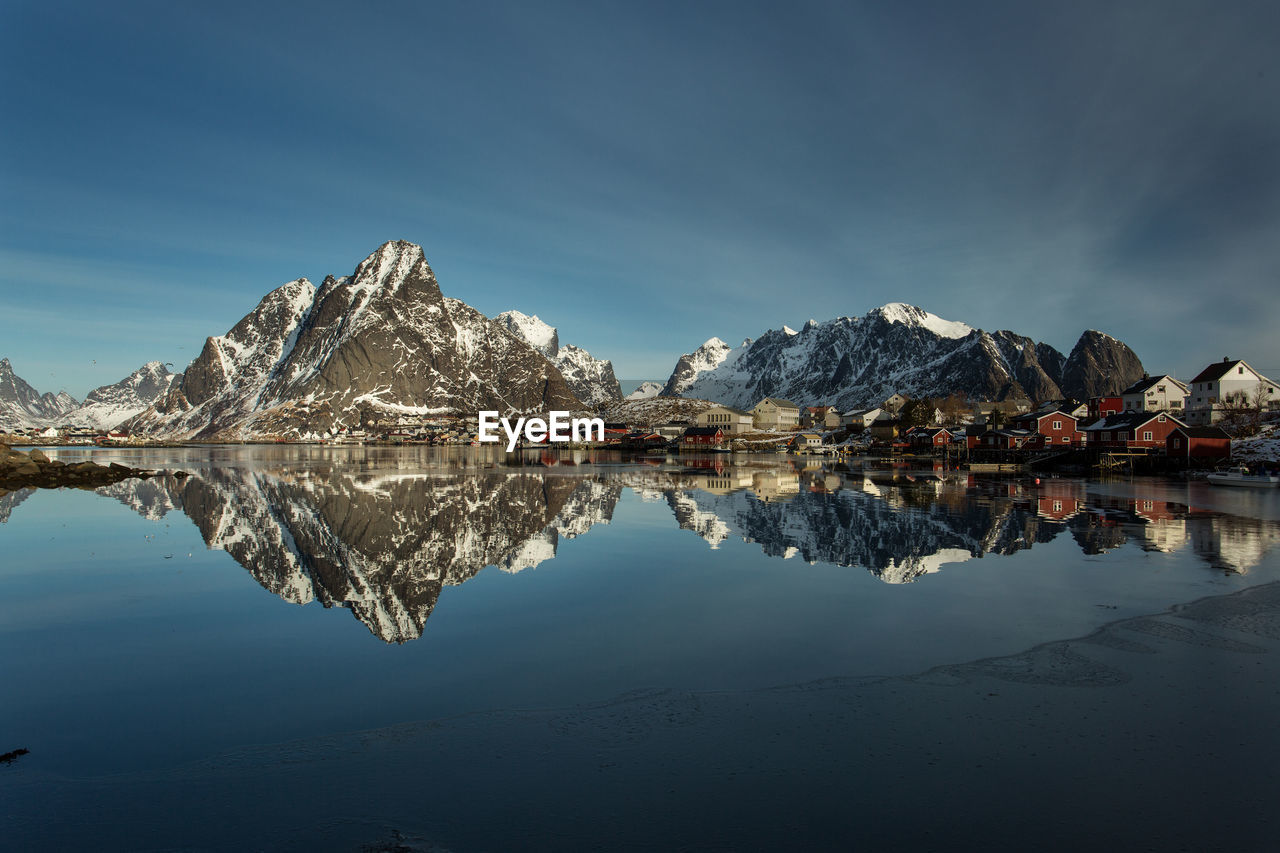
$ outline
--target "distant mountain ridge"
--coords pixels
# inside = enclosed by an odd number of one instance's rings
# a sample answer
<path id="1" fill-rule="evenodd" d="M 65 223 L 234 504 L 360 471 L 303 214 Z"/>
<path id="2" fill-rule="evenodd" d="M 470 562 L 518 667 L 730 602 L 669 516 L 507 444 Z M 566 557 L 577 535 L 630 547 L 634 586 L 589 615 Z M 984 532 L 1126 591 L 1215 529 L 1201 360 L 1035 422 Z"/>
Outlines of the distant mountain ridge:
<path id="1" fill-rule="evenodd" d="M 662 393 L 710 400 L 747 409 L 765 396 L 781 397 L 801 405 L 832 404 L 844 409 L 873 405 L 896 392 L 913 397 L 942 397 L 958 392 L 972 399 L 1080 399 L 1121 390 L 1143 375 L 1142 363 L 1129 347 L 1112 337 L 1092 330 L 1084 332 L 1067 357 L 1051 346 L 1010 331 L 986 332 L 963 323 L 945 320 L 915 306 L 892 302 L 860 317 L 841 317 L 821 323 L 811 320 L 799 332 L 783 326 L 733 349 L 716 337 L 679 359 Z"/>
<path id="2" fill-rule="evenodd" d="M 80 404 L 64 390 L 56 394 L 48 392 L 42 394 L 15 373 L 9 359 L 0 357 L 0 429 L 28 428 L 35 426 L 47 426 L 64 414 L 75 409 Z"/>

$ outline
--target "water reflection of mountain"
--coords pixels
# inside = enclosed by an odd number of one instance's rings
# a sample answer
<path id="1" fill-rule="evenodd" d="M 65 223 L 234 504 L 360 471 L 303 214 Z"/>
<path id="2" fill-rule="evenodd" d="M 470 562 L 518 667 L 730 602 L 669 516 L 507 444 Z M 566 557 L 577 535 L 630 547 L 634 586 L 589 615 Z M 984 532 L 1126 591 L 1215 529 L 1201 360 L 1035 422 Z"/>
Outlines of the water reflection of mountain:
<path id="1" fill-rule="evenodd" d="M 1280 542 L 1280 527 L 1272 522 L 1191 508 L 1164 495 L 1158 498 L 1090 494 L 1084 480 L 1020 481 L 897 477 L 889 473 L 835 472 L 825 469 L 759 472 L 746 469 L 704 475 L 696 488 L 666 493 L 679 525 L 703 537 L 713 549 L 733 534 L 760 545 L 764 553 L 776 557 L 863 567 L 887 583 L 909 582 L 946 564 L 990 554 L 1008 555 L 1069 533 L 1085 554 L 1100 554 L 1131 542 L 1144 550 L 1172 552 L 1187 546 L 1213 568 L 1244 573 Z"/>
<path id="2" fill-rule="evenodd" d="M 7 522 L 13 509 L 29 497 L 36 490 L 29 488 L 25 488 L 10 492 L 6 492 L 0 489 L 0 523 Z"/>
<path id="3" fill-rule="evenodd" d="M 1068 533 L 1085 554 L 1097 554 L 1130 543 L 1154 552 L 1187 548 L 1213 568 L 1244 572 L 1280 541 L 1280 524 L 1188 507 L 1185 485 L 1163 484 L 1155 497 L 1096 492 L 1083 480 L 1020 481 L 898 476 L 891 473 L 796 467 L 790 464 L 737 466 L 716 459 L 705 466 L 598 466 L 383 470 L 311 462 L 267 468 L 210 467 L 182 481 L 165 475 L 148 481 L 125 481 L 100 490 L 153 520 L 179 509 L 195 522 L 209 547 L 225 550 L 265 588 L 290 602 L 345 606 L 384 641 L 399 642 L 419 637 L 444 585 L 460 584 L 490 564 L 514 572 L 554 558 L 560 540 L 584 534 L 595 524 L 609 521 L 624 489 L 669 506 L 677 525 L 698 535 L 714 549 L 734 536 L 759 545 L 768 556 L 865 568 L 886 583 L 907 583 L 947 565 L 990 554 L 1012 554 Z M 6 515 L 21 497 L 0 498 L 0 512 Z"/>
<path id="4" fill-rule="evenodd" d="M 559 538 L 579 536 L 597 522 L 608 522 L 623 487 L 591 478 L 548 476 L 511 469 L 466 474 L 382 472 L 368 475 L 309 465 L 306 469 L 213 468 L 181 481 L 165 475 L 144 483 L 129 481 L 102 490 L 150 518 L 162 517 L 170 509 L 179 508 L 195 522 L 209 548 L 225 550 L 265 588 L 290 602 L 345 606 L 376 635 L 391 643 L 419 637 L 444 585 L 460 584 L 489 564 L 515 572 L 554 557 Z"/>

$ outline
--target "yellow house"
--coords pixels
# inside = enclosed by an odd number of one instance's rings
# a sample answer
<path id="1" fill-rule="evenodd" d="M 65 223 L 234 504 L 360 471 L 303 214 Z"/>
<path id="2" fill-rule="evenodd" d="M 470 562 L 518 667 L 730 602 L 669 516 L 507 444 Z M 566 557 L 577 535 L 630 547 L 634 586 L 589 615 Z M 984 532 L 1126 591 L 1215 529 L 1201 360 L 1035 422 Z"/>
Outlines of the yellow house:
<path id="1" fill-rule="evenodd" d="M 715 427 L 721 429 L 725 435 L 736 435 L 753 431 L 753 417 L 751 413 L 727 406 L 715 406 L 702 412 L 697 415 L 697 427 Z"/>
<path id="2" fill-rule="evenodd" d="M 797 405 L 789 401 L 776 398 L 766 397 L 757 403 L 751 413 L 756 429 L 782 431 L 799 428 L 800 411 Z"/>

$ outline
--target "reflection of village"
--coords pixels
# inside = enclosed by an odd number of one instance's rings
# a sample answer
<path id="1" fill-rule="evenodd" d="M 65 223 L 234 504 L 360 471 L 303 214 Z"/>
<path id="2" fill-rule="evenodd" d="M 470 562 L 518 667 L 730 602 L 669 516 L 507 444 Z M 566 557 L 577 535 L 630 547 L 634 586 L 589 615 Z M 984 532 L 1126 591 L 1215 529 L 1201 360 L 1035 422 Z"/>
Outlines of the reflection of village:
<path id="1" fill-rule="evenodd" d="M 611 521 L 624 492 L 668 505 L 679 528 L 696 533 L 713 550 L 736 538 L 757 545 L 766 556 L 862 568 L 886 583 L 906 583 L 950 565 L 989 554 L 1012 554 L 1069 534 L 1085 554 L 1100 554 L 1130 543 L 1146 551 L 1189 551 L 1212 568 L 1241 573 L 1256 565 L 1280 539 L 1270 493 L 1234 496 L 1259 505 L 1216 510 L 1204 502 L 1224 499 L 1205 484 L 1154 480 L 1100 481 L 987 477 L 944 467 L 913 468 L 719 455 L 642 458 L 579 451 L 527 455 L 518 465 L 503 456 L 434 460 L 431 467 L 412 462 L 320 465 L 313 461 L 257 467 L 197 467 L 191 477 L 127 481 L 98 490 L 152 519 L 180 510 L 195 522 L 209 548 L 226 551 L 264 587 L 287 601 L 345 607 L 381 639 L 398 643 L 420 636 L 444 586 L 461 584 L 489 565 L 511 573 L 534 568 L 554 558 L 561 543 Z M 5 497 L 0 513 L 5 515 L 27 496 L 20 492 Z"/>
<path id="2" fill-rule="evenodd" d="M 886 581 L 909 581 L 947 562 L 958 562 L 987 553 L 1011 553 L 1069 532 L 1085 554 L 1098 554 L 1132 543 L 1145 551 L 1174 552 L 1186 548 L 1215 569 L 1243 573 L 1260 562 L 1270 548 L 1280 540 L 1280 529 L 1273 523 L 1237 516 L 1196 502 L 1190 491 L 1204 486 L 1166 481 L 1137 481 L 1140 486 L 1120 488 L 1114 483 L 1072 478 L 990 478 L 938 464 L 927 470 L 902 466 L 877 468 L 801 462 L 759 467 L 712 458 L 696 461 L 688 470 L 700 471 L 695 491 L 706 493 L 704 500 L 691 493 L 702 513 L 712 512 L 724 523 L 716 528 L 737 533 L 748 542 L 760 542 L 773 555 L 864 567 Z M 942 521 L 962 542 L 950 541 L 933 553 L 917 553 L 904 539 L 900 552 L 878 563 L 848 562 L 832 555 L 817 536 L 793 535 L 787 531 L 811 532 L 796 517 L 822 514 L 810 509 L 816 495 L 819 501 L 843 500 L 875 515 L 874 501 L 901 515 Z M 761 504 L 794 504 L 798 509 L 771 508 L 763 513 L 775 517 L 777 535 L 766 525 L 762 533 L 759 512 L 741 514 L 741 501 L 725 499 L 748 494 Z M 713 548 L 725 537 L 707 537 Z M 734 527 L 732 519 L 752 520 Z"/>

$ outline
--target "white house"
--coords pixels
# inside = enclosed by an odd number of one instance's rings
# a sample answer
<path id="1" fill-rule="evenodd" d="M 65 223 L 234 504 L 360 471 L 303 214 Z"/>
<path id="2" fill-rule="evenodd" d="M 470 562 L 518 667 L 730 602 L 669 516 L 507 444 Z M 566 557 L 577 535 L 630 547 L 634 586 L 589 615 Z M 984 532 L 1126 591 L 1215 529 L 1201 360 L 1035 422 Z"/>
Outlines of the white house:
<path id="1" fill-rule="evenodd" d="M 1224 399 L 1243 393 L 1246 405 L 1270 409 L 1280 407 L 1280 386 L 1259 373 L 1242 360 L 1225 359 L 1221 362 L 1209 365 L 1191 381 L 1184 408 L 1185 420 L 1189 425 L 1211 425 L 1224 417 Z"/>
<path id="2" fill-rule="evenodd" d="M 753 408 L 751 413 L 754 419 L 756 429 L 784 431 L 798 428 L 800 414 L 799 407 L 792 402 L 778 398 L 766 397 L 757 403 Z"/>
<path id="3" fill-rule="evenodd" d="M 1137 412 L 1164 411 L 1180 415 L 1189 389 L 1186 385 L 1168 374 L 1151 377 L 1145 375 L 1120 393 L 1124 410 Z"/>
<path id="4" fill-rule="evenodd" d="M 725 435 L 736 435 L 753 431 L 753 417 L 751 413 L 727 406 L 715 406 L 697 414 L 697 427 L 715 427 L 721 429 Z"/>
<path id="5" fill-rule="evenodd" d="M 840 422 L 842 426 L 864 429 L 869 428 L 874 421 L 885 411 L 881 408 L 851 410 L 841 415 Z"/>

